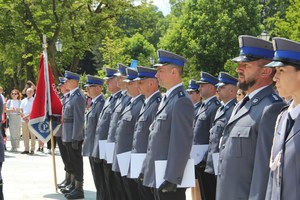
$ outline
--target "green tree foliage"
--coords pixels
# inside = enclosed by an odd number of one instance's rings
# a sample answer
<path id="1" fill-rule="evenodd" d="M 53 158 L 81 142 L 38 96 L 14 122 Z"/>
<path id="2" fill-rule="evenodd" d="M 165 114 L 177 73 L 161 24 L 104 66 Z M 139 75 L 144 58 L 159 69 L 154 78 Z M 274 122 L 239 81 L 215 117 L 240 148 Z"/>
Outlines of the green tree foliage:
<path id="1" fill-rule="evenodd" d="M 214 75 L 217 75 L 219 71 L 224 70 L 224 65 L 228 60 L 238 55 L 238 36 L 243 34 L 252 35 L 259 35 L 261 31 L 259 27 L 260 23 L 262 6 L 260 5 L 258 1 L 238 0 L 186 0 L 182 8 L 182 15 L 179 17 L 174 17 L 166 34 L 162 39 L 160 43 L 160 47 L 167 49 L 185 56 L 189 60 L 186 74 L 191 78 L 199 79 L 199 73 L 201 70 L 209 72 Z"/>

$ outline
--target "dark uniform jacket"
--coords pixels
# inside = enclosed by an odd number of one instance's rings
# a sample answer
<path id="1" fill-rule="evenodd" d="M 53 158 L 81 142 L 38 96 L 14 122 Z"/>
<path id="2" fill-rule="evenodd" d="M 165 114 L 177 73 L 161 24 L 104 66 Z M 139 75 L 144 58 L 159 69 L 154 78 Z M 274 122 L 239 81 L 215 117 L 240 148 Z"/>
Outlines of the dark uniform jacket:
<path id="1" fill-rule="evenodd" d="M 99 140 L 106 140 L 108 135 L 109 127 L 110 122 L 113 111 L 113 107 L 114 108 L 117 101 L 121 96 L 121 91 L 119 91 L 106 100 L 106 102 L 99 116 L 95 133 L 95 140 L 93 148 L 92 157 L 101 159 L 100 158 L 99 151 Z"/>
<path id="2" fill-rule="evenodd" d="M 85 98 L 79 88 L 77 88 L 70 96 L 67 100 L 64 106 L 62 117 L 63 124 L 62 133 L 62 140 L 63 142 L 82 141 L 84 138 L 84 124 L 85 102 Z"/>
<path id="3" fill-rule="evenodd" d="M 94 147 L 94 143 L 99 141 L 95 140 L 95 135 L 97 124 L 97 122 L 105 102 L 105 101 L 102 95 L 98 97 L 97 98 L 92 105 L 88 111 L 86 115 L 85 130 L 85 136 L 83 144 L 82 152 L 83 156 L 92 156 L 93 149 Z"/>
<path id="4" fill-rule="evenodd" d="M 183 86 L 181 85 L 172 91 L 165 101 L 162 102 L 162 106 L 159 108 L 154 120 L 150 127 L 150 132 L 146 157 L 143 164 L 142 171 L 144 175 L 143 185 L 154 188 L 156 187 L 155 176 L 155 160 L 167 160 L 167 164 L 164 179 L 175 184 L 180 184 L 182 180 L 184 169 L 189 158 L 193 137 L 193 132 L 192 128 L 193 120 L 194 107 Z"/>
<path id="5" fill-rule="evenodd" d="M 264 199 L 267 184 L 269 167 L 269 160 L 276 118 L 281 109 L 284 104 L 282 100 L 275 92 L 271 85 L 264 88 L 256 94 L 234 115 L 230 119 L 224 130 L 223 137 L 220 146 L 219 169 L 219 173 L 217 181 L 217 186 L 216 199 Z"/>
<path id="6" fill-rule="evenodd" d="M 120 172 L 118 160 L 117 162 L 117 155 L 126 152 L 131 151 L 133 138 L 134 128 L 136 122 L 142 106 L 143 106 L 144 101 L 144 97 L 143 95 L 139 95 L 136 99 L 134 99 L 132 103 L 129 104 L 131 105 L 126 106 L 121 115 L 120 114 L 120 119 L 117 126 L 116 133 L 116 137 L 113 161 L 112 170 L 116 172 Z"/>
<path id="7" fill-rule="evenodd" d="M 237 101 L 238 100 L 235 99 L 231 100 L 224 106 L 219 107 L 216 113 L 215 118 L 212 124 L 212 128 L 210 130 L 210 134 L 208 150 L 205 172 L 212 174 L 215 174 L 213 165 L 213 161 L 212 154 L 214 153 L 218 153 L 219 151 L 219 142 L 223 132 L 224 128 L 226 125 L 228 121 L 237 102 Z"/>

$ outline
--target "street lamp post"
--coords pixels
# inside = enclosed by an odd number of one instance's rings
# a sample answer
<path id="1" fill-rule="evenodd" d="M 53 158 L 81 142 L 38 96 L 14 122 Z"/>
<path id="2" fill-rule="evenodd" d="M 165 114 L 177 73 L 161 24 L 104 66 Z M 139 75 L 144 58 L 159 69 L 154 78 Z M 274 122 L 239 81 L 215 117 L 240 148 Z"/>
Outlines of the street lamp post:
<path id="1" fill-rule="evenodd" d="M 263 8 L 261 13 L 262 17 L 262 21 L 261 21 L 264 27 L 264 30 L 263 31 L 258 37 L 267 41 L 271 40 L 270 39 L 270 36 L 267 31 L 266 28 L 265 17 L 266 19 L 266 4 L 267 0 L 260 0 L 260 3 L 263 4 Z"/>
<path id="2" fill-rule="evenodd" d="M 57 42 L 56 40 L 55 45 L 57 52 L 62 52 L 62 43 L 59 38 L 58 40 L 57 38 Z"/>
<path id="3" fill-rule="evenodd" d="M 154 59 L 151 55 L 149 59 L 150 60 L 150 64 L 153 65 L 154 63 Z"/>

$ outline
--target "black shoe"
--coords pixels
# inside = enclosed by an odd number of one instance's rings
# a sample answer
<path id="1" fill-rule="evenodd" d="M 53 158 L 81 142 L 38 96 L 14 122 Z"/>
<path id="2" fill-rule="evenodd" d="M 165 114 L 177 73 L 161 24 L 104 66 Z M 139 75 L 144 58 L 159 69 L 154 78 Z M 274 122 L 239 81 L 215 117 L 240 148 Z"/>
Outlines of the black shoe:
<path id="1" fill-rule="evenodd" d="M 65 197 L 68 199 L 83 199 L 84 197 L 84 192 L 82 190 L 74 189 L 71 193 L 65 194 Z"/>
<path id="2" fill-rule="evenodd" d="M 29 154 L 29 151 L 24 151 L 20 154 Z"/>
<path id="3" fill-rule="evenodd" d="M 60 189 L 61 193 L 66 194 L 70 193 L 75 189 L 75 185 L 73 184 L 71 184 L 67 186 L 66 187 L 61 189 L 61 191 Z"/>
<path id="4" fill-rule="evenodd" d="M 34 153 L 34 151 L 32 151 L 31 150 L 30 155 L 33 155 Z"/>

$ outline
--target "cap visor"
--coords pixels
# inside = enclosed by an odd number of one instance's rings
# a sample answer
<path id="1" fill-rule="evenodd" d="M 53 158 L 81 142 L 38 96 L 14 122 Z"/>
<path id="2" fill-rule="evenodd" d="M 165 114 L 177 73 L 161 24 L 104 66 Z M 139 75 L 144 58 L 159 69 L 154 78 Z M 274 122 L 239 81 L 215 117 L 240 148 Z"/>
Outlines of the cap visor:
<path id="1" fill-rule="evenodd" d="M 226 85 L 225 83 L 220 82 L 215 85 L 216 87 L 220 87 Z"/>
<path id="2" fill-rule="evenodd" d="M 240 56 L 232 59 L 233 62 L 249 62 L 254 61 L 259 59 L 261 58 L 249 57 L 248 57 L 244 55 L 245 56 Z"/>
<path id="3" fill-rule="evenodd" d="M 210 82 L 200 81 L 196 81 L 196 83 L 201 84 L 206 84 Z"/>
<path id="4" fill-rule="evenodd" d="M 286 65 L 282 62 L 278 61 L 273 61 L 268 64 L 264 66 L 267 67 L 272 68 L 275 67 L 281 67 Z"/>
<path id="5" fill-rule="evenodd" d="M 185 91 L 190 92 L 197 91 L 197 89 L 193 89 L 189 88 Z"/>

